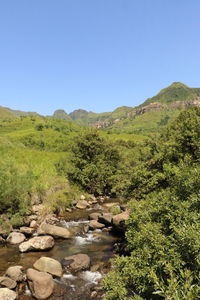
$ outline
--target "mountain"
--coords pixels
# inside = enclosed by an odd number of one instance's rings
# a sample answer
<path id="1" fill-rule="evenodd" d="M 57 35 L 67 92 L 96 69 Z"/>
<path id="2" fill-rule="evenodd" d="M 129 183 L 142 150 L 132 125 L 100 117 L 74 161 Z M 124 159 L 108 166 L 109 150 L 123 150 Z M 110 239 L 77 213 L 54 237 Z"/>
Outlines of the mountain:
<path id="1" fill-rule="evenodd" d="M 141 105 L 143 106 L 148 104 L 157 102 L 159 103 L 168 104 L 172 103 L 176 101 L 183 101 L 192 100 L 198 97 L 200 97 L 200 88 L 191 88 L 184 84 L 179 82 L 175 82 L 168 86 L 169 87 L 163 89 L 155 96 L 151 98 L 149 98 Z"/>
<path id="2" fill-rule="evenodd" d="M 61 109 L 57 110 L 56 110 L 53 115 L 54 118 L 66 120 L 71 120 L 70 116 L 63 110 Z"/>

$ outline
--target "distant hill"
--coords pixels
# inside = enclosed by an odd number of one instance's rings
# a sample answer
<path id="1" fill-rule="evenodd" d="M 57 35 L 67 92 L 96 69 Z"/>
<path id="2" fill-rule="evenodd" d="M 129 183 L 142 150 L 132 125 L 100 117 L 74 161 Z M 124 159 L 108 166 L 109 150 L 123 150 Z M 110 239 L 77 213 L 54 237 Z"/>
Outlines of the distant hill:
<path id="1" fill-rule="evenodd" d="M 55 118 L 66 120 L 71 120 L 70 116 L 63 110 L 61 109 L 57 110 L 56 110 L 53 115 L 54 119 Z"/>
<path id="2" fill-rule="evenodd" d="M 158 102 L 159 103 L 168 104 L 172 103 L 176 101 L 183 101 L 192 100 L 198 97 L 200 97 L 200 88 L 191 88 L 184 84 L 179 82 L 175 82 L 168 86 L 169 87 L 163 89 L 155 96 L 151 98 L 148 98 L 142 105 L 142 106 L 146 105 L 150 103 Z"/>
<path id="3" fill-rule="evenodd" d="M 156 95 L 148 99 L 142 104 L 136 107 L 121 106 L 111 112 L 97 113 L 81 109 L 75 110 L 68 114 L 63 109 L 59 109 L 54 112 L 53 117 L 57 119 L 72 121 L 82 126 L 94 126 L 101 129 L 106 129 L 112 132 L 118 133 L 122 132 L 140 134 L 149 134 L 149 132 L 156 132 L 160 127 L 164 126 L 179 113 L 179 111 L 190 105 L 200 105 L 200 88 L 191 88 L 184 84 L 179 82 L 175 82 L 163 89 Z M 37 115 L 37 113 L 14 110 L 4 107 L 0 107 L 0 119 L 11 120 L 20 116 Z"/>
<path id="4" fill-rule="evenodd" d="M 26 112 L 18 110 L 13 110 L 9 108 L 0 106 L 0 120 L 11 120 L 17 118 L 17 117 L 26 116 L 35 115 L 33 116 L 40 115 L 35 112 Z"/>

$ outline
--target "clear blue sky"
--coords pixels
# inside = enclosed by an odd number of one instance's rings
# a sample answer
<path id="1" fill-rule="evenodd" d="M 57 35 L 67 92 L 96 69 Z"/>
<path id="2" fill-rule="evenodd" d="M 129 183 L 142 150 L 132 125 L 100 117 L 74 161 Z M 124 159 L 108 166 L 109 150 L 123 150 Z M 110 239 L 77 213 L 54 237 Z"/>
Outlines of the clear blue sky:
<path id="1" fill-rule="evenodd" d="M 43 114 L 51 114 L 55 109 L 62 108 L 69 112 L 78 108 L 100 112 L 105 111 L 110 111 L 121 105 L 134 106 L 143 102 L 146 98 L 154 95 L 162 88 L 177 80 L 193 87 L 200 87 L 200 0 L 37 0 L 0 0 L 0 105 L 27 111 L 36 111 Z"/>

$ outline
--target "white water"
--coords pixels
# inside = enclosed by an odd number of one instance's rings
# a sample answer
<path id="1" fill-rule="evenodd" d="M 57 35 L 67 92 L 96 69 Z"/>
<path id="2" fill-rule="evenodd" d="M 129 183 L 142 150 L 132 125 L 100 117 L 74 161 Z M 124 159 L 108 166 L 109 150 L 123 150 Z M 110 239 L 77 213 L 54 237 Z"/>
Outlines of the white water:
<path id="1" fill-rule="evenodd" d="M 84 280 L 89 282 L 90 283 L 97 284 L 100 279 L 102 278 L 102 274 L 99 272 L 84 271 L 84 273 L 83 271 L 80 275 L 80 279 L 81 278 Z"/>

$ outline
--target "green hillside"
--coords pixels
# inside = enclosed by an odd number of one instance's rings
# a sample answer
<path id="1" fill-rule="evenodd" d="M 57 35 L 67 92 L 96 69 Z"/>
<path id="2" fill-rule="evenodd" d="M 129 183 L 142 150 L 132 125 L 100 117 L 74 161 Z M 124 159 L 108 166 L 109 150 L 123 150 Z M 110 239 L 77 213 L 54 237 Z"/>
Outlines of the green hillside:
<path id="1" fill-rule="evenodd" d="M 179 82 L 175 82 L 168 86 L 169 87 L 163 89 L 155 96 L 151 98 L 149 98 L 142 104 L 143 106 L 148 104 L 151 103 L 157 102 L 167 104 L 177 101 L 186 101 L 195 99 L 195 98 L 200 96 L 200 88 L 191 88 L 184 84 Z"/>

